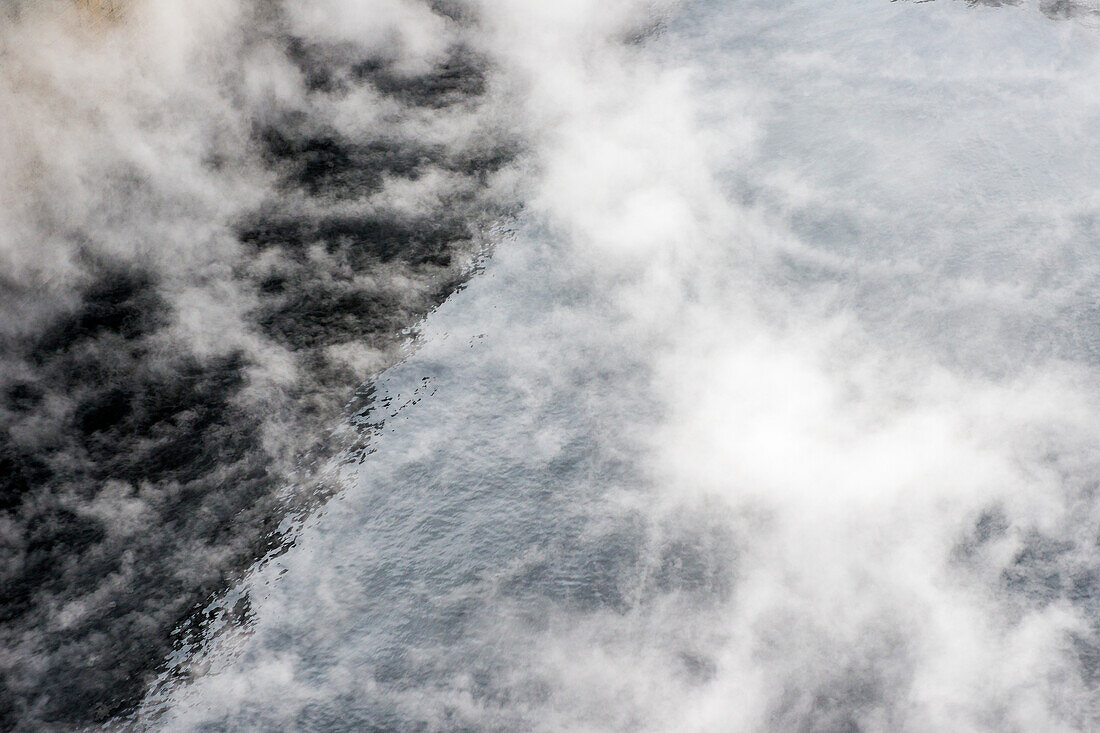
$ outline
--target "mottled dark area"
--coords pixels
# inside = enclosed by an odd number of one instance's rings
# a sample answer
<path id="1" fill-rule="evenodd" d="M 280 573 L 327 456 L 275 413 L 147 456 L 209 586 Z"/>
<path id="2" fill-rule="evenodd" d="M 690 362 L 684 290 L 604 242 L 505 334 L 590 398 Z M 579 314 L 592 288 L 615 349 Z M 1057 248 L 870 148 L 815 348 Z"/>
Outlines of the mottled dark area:
<path id="1" fill-rule="evenodd" d="M 269 110 L 254 121 L 254 155 L 274 176 L 269 202 L 231 226 L 238 234 L 241 254 L 232 277 L 254 304 L 246 315 L 249 332 L 289 354 L 299 376 L 262 400 L 249 392 L 258 357 L 238 347 L 197 354 L 173 335 L 174 310 L 159 272 L 141 262 L 88 256 L 80 289 L 38 329 L 1 337 L 0 346 L 0 650 L 0 730 L 63 730 L 105 722 L 136 707 L 182 631 L 202 625 L 202 607 L 254 562 L 288 540 L 278 526 L 287 512 L 301 513 L 332 488 L 320 489 L 313 470 L 342 443 L 327 437 L 359 382 L 369 376 L 330 358 L 329 346 L 353 343 L 396 356 L 405 330 L 463 284 L 475 256 L 486 247 L 485 229 L 508 212 L 485 192 L 489 177 L 515 157 L 514 143 L 490 129 L 476 149 L 415 142 L 386 135 L 351 137 L 318 120 L 309 107 Z M 327 46 L 287 36 L 281 42 L 289 59 L 302 70 L 310 104 L 322 105 L 367 84 L 401 110 L 475 111 L 487 101 L 489 63 L 459 44 L 429 72 L 415 75 L 395 71 L 392 60 L 344 46 Z M 447 196 L 414 217 L 388 211 L 367 202 L 389 179 L 417 180 L 431 169 L 456 179 Z M 451 22 L 469 22 L 451 8 Z M 293 440 L 268 441 L 270 432 Z"/>
<path id="2" fill-rule="evenodd" d="M 1100 16 L 1100 12 L 1077 0 L 1041 0 L 1039 6 L 1041 11 L 1048 16 L 1055 19 L 1068 19 Z M 1001 7 L 1008 6 L 1017 6 L 1021 4 L 1021 0 L 964 0 L 967 5 L 975 6 Z M 910 0 L 916 2 L 929 2 L 933 0 Z"/>
<path id="3" fill-rule="evenodd" d="M 1095 521 L 1087 507 L 1091 502 L 1092 489 L 1082 491 L 1082 501 L 1070 514 L 1060 532 L 1054 533 L 1011 526 L 1000 507 L 994 507 L 979 516 L 971 529 L 955 547 L 953 558 L 959 565 L 980 573 L 997 567 L 996 582 L 1005 601 L 1015 608 L 1019 619 L 1029 612 L 1059 604 L 1078 610 L 1088 623 L 1073 632 L 1069 640 L 1076 655 L 1080 675 L 1090 685 L 1100 684 L 1100 538 L 1095 531 Z M 990 555 L 999 556 L 999 545 L 1013 548 L 1008 564 L 1002 567 L 999 561 L 990 559 Z"/>

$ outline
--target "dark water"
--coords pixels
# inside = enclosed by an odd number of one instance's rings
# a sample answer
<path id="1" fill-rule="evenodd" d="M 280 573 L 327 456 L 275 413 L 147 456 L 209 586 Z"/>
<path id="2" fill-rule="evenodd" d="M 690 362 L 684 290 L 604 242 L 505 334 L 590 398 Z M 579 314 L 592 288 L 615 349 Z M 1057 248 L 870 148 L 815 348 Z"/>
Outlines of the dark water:
<path id="1" fill-rule="evenodd" d="M 398 359 L 406 330 L 462 285 L 513 203 L 489 181 L 515 158 L 516 140 L 485 110 L 497 109 L 487 60 L 464 41 L 470 25 L 457 14 L 421 9 L 438 26 L 434 52 L 415 69 L 401 68 L 400 48 L 319 37 L 279 6 L 241 4 L 222 28 L 202 16 L 221 9 L 133 9 L 114 22 L 64 5 L 6 6 L 3 45 L 6 125 L 14 129 L 4 175 L 13 188 L 5 234 L 13 263 L 3 275 L 0 470 L 6 541 L 0 608 L 5 649 L 1 703 L 6 721 L 30 729 L 100 722 L 136 707 L 168 652 L 203 621 L 193 614 L 257 559 L 288 541 L 283 517 L 300 515 L 335 488 L 315 468 L 356 437 L 332 431 L 344 415 L 362 408 L 370 394 L 345 407 L 361 380 Z M 367 128 L 341 119 L 366 105 L 387 110 Z M 153 44 L 193 32 L 180 48 L 139 47 L 135 36 Z M 469 120 L 461 133 L 443 129 L 457 117 Z M 410 206 L 395 190 L 425 198 Z M 70 157 L 51 148 L 60 144 L 76 148 Z"/>

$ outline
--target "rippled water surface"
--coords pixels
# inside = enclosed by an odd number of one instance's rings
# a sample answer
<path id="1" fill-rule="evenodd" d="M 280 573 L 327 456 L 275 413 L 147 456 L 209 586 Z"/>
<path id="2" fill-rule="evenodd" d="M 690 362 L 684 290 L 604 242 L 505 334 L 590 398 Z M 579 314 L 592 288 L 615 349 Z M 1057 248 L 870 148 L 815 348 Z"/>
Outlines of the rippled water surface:
<path id="1" fill-rule="evenodd" d="M 1093 527 L 1096 216 L 1098 36 L 1085 17 L 1057 23 L 1035 6 L 794 1 L 689 4 L 675 9 L 642 45 L 603 51 L 587 70 L 569 67 L 533 93 L 554 99 L 553 83 L 577 83 L 575 107 L 552 116 L 553 132 L 539 141 L 540 183 L 517 228 L 468 287 L 427 319 L 420 348 L 379 380 L 389 414 L 349 489 L 303 532 L 296 547 L 252 577 L 252 635 L 214 650 L 212 673 L 176 693 L 166 726 L 286 725 L 311 729 L 1001 730 L 1086 729 L 1096 721 L 1097 542 Z"/>
<path id="2" fill-rule="evenodd" d="M 142 703 L 115 706 L 109 726 L 168 730 L 1085 731 L 1100 725 L 1100 538 L 1097 517 L 1100 230 L 1100 9 L 1089 2 L 831 1 L 480 3 L 324 2 L 273 21 L 275 47 L 297 71 L 277 75 L 251 55 L 250 80 L 230 88 L 250 101 L 230 116 L 261 151 L 226 219 L 247 266 L 207 279 L 249 304 L 218 339 L 238 344 L 242 418 L 263 424 L 263 457 L 298 455 L 297 471 L 267 469 L 308 497 L 265 513 L 269 543 L 224 561 L 213 539 L 185 559 L 213 575 L 193 613 L 138 666 L 149 675 Z M 10 658 L 63 659 L 46 644 L 108 595 L 56 587 Z M 23 721 L 51 719 L 51 698 L 23 692 Z M 166 313 L 186 311 L 175 289 L 158 285 Z M 173 337 L 206 355 L 225 345 L 195 346 L 194 323 Z M 340 417 L 332 405 L 373 373 Z"/>

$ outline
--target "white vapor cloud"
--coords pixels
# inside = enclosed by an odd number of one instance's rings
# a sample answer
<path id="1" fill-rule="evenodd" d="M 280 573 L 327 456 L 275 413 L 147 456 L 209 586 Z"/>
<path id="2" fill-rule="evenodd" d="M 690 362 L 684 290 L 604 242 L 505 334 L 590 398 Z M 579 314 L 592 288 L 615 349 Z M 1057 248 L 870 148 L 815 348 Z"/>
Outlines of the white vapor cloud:
<path id="1" fill-rule="evenodd" d="M 1095 312 L 1095 120 L 1100 42 L 1084 10 L 987 7 L 990 3 L 785 2 L 699 3 L 480 1 L 463 41 L 485 57 L 508 104 L 484 113 L 522 140 L 522 200 L 518 229 L 462 292 L 426 318 L 423 349 L 379 378 L 378 428 L 354 487 L 303 532 L 296 546 L 234 588 L 252 599 L 253 634 L 208 638 L 187 664 L 194 679 L 149 697 L 144 715 L 165 729 L 242 728 L 489 730 L 1088 730 L 1096 724 L 1097 614 Z M 289 13 L 302 34 L 407 54 L 394 75 L 419 74 L 447 53 L 445 16 L 411 3 L 324 2 Z M 454 188 L 453 169 L 383 183 L 373 205 L 412 213 Z M 428 107 L 402 115 L 392 134 L 405 144 L 429 129 L 451 150 L 467 140 L 469 118 Z M 341 130 L 386 117 L 369 101 L 358 121 L 347 97 L 316 113 Z M 304 93 L 286 69 L 249 87 L 286 99 Z M 132 522 L 133 506 L 106 498 L 96 511 Z"/>

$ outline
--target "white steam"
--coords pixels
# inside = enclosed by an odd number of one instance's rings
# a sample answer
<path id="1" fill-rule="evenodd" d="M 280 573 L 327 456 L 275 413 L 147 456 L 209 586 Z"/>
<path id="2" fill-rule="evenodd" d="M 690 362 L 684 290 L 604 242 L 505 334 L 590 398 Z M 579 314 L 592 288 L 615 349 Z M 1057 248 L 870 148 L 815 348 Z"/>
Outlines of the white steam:
<path id="1" fill-rule="evenodd" d="M 260 593 L 279 568 L 262 569 L 245 585 L 256 594 L 258 627 L 239 654 L 213 648 L 213 672 L 174 694 L 164 725 L 186 729 L 217 721 L 241 725 L 572 730 L 1083 730 L 1096 726 L 1097 597 L 1094 485 L 1097 412 L 1094 292 L 1098 283 L 1095 125 L 1100 38 L 1084 23 L 1058 23 L 1031 9 L 877 2 L 696 3 L 662 9 L 647 3 L 483 1 L 479 8 L 479 42 L 518 92 L 533 171 L 523 228 L 470 287 L 427 321 L 425 350 L 386 377 L 383 385 L 409 406 L 362 469 L 361 483 L 280 562 L 288 575 Z M 302 22 L 336 33 L 381 33 L 360 17 L 363 4 L 326 2 L 304 13 Z M 400 2 L 376 10 L 403 19 L 405 43 L 418 54 L 435 54 L 433 27 Z M 438 384 L 434 395 L 407 397 L 422 378 Z M 647 19 L 664 31 L 638 44 Z"/>

